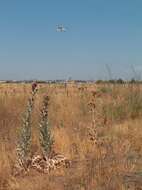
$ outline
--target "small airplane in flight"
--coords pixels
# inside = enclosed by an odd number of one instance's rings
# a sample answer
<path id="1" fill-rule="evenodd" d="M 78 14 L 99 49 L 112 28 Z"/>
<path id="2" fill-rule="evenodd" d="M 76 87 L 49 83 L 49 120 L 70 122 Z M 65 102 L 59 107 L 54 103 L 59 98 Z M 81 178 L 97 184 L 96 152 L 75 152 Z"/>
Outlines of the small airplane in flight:
<path id="1" fill-rule="evenodd" d="M 65 28 L 63 24 L 58 24 L 56 30 L 58 32 L 66 32 L 67 30 L 66 26 Z"/>

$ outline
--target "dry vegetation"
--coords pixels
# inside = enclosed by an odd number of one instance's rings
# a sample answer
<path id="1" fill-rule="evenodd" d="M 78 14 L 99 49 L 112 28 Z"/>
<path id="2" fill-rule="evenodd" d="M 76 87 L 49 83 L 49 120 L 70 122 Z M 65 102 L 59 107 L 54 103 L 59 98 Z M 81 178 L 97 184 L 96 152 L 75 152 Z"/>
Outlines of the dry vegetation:
<path id="1" fill-rule="evenodd" d="M 62 167 L 53 171 L 48 174 L 43 174 L 31 169 L 27 175 L 13 177 L 12 170 L 16 157 L 16 148 L 18 132 L 21 127 L 21 117 L 26 108 L 28 98 L 30 95 L 31 88 L 30 84 L 0 84 L 0 190 L 88 190 L 142 190 L 142 100 L 142 86 L 138 84 L 129 84 L 120 85 L 100 84 L 96 85 L 90 84 L 79 85 L 75 84 L 69 84 L 66 86 L 59 84 L 39 84 L 32 118 L 32 152 L 40 152 L 40 145 L 38 135 L 38 125 L 43 96 L 48 95 L 50 97 L 49 114 L 49 120 L 55 142 L 53 148 L 55 152 L 65 155 L 71 162 L 70 167 L 66 168 Z"/>

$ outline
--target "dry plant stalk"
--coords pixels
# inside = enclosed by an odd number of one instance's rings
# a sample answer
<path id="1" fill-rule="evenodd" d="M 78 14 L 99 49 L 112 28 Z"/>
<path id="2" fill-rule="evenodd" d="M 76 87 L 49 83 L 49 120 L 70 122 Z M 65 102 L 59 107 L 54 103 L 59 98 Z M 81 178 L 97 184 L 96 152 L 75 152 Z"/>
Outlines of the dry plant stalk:
<path id="1" fill-rule="evenodd" d="M 92 120 L 91 127 L 89 127 L 89 135 L 90 139 L 94 144 L 98 145 L 98 137 L 97 128 L 96 113 L 96 101 L 95 103 L 96 99 L 96 92 L 93 91 L 92 94 L 92 99 L 89 104 L 91 114 Z"/>
<path id="2" fill-rule="evenodd" d="M 43 102 L 43 106 L 40 112 L 41 120 L 39 126 L 39 130 L 40 136 L 39 141 L 40 139 L 40 144 L 42 148 L 43 154 L 45 157 L 49 157 L 51 152 L 53 143 L 54 143 L 53 136 L 51 135 L 50 124 L 49 126 L 48 116 L 48 112 L 49 100 L 49 96 L 45 96 Z"/>
<path id="3" fill-rule="evenodd" d="M 20 135 L 17 147 L 17 153 L 18 159 L 16 164 L 15 165 L 15 170 L 14 175 L 25 174 L 30 170 L 30 168 L 36 169 L 38 171 L 43 173 L 47 173 L 51 170 L 53 170 L 61 166 L 65 166 L 67 167 L 70 163 L 68 159 L 64 156 L 60 154 L 51 155 L 52 146 L 54 142 L 53 137 L 51 134 L 51 132 L 48 120 L 48 112 L 49 100 L 49 96 L 45 96 L 43 102 L 43 106 L 40 112 L 41 120 L 40 119 L 39 130 L 39 135 L 40 135 L 39 139 L 43 154 L 41 155 L 35 155 L 31 156 L 30 154 L 31 144 L 31 115 L 33 108 L 34 103 L 35 95 L 37 91 L 37 85 L 33 83 L 32 88 L 32 97 L 28 99 L 28 104 L 26 112 L 23 119 L 23 126 Z"/>
<path id="4" fill-rule="evenodd" d="M 22 127 L 20 131 L 19 138 L 17 145 L 17 153 L 18 161 L 18 165 L 26 170 L 27 168 L 28 160 L 30 155 L 31 141 L 31 116 L 34 104 L 35 96 L 35 95 L 37 91 L 37 85 L 38 84 L 34 83 L 32 85 L 32 92 L 31 96 L 28 100 L 28 103 L 27 108 L 23 117 L 23 122 Z"/>

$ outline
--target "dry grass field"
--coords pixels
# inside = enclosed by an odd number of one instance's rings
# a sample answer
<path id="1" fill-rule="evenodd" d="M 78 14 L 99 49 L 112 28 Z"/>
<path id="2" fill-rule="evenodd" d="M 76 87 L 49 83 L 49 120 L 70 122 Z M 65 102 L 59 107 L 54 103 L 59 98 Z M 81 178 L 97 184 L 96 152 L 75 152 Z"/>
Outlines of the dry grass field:
<path id="1" fill-rule="evenodd" d="M 129 190 L 142 190 L 142 86 L 139 84 L 124 84 L 120 85 L 116 84 L 78 84 L 70 83 L 65 86 L 62 84 L 39 84 L 37 93 L 35 96 L 35 103 L 32 115 L 32 134 L 31 151 L 35 154 L 41 151 L 39 142 L 38 129 L 41 105 L 44 96 L 48 95 L 50 99 L 49 104 L 49 122 L 54 140 L 53 148 L 54 152 L 64 155 L 71 163 L 67 168 L 63 166 L 51 171 L 47 174 L 31 169 L 27 174 L 23 175 L 14 176 L 12 172 L 16 157 L 16 149 L 19 131 L 22 125 L 22 115 L 26 110 L 28 98 L 31 96 L 31 84 L 0 84 L 0 190 Z"/>

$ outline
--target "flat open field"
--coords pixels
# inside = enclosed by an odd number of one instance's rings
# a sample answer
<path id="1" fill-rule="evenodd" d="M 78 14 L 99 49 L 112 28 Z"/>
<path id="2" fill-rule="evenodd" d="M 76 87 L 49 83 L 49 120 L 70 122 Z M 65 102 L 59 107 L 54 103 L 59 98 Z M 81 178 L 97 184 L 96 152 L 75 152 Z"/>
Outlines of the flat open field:
<path id="1" fill-rule="evenodd" d="M 48 118 L 54 140 L 52 151 L 64 155 L 69 161 L 68 167 L 62 166 L 53 170 L 46 174 L 32 169 L 25 174 L 13 175 L 13 168 L 16 161 L 16 150 L 19 132 L 22 126 L 22 117 L 27 108 L 28 97 L 31 97 L 31 84 L 6 84 L 0 84 L 0 190 L 129 190 L 142 190 L 142 86 L 139 84 L 124 84 L 120 85 L 116 84 L 78 84 L 70 83 L 65 86 L 64 84 L 38 84 L 38 90 L 35 96 L 34 102 L 34 106 L 32 114 L 32 131 L 31 150 L 32 154 L 38 154 L 41 152 L 38 129 L 40 116 L 40 110 L 42 106 L 43 97 L 49 96 Z"/>

